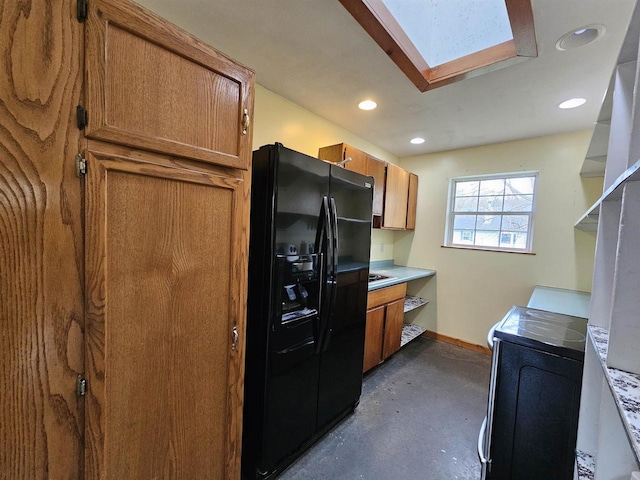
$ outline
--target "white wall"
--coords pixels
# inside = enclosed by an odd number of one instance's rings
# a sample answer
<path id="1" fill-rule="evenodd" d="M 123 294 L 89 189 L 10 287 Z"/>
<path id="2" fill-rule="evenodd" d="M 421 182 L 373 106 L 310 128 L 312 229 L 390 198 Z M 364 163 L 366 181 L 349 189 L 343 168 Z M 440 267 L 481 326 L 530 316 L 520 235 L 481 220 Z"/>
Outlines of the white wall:
<path id="1" fill-rule="evenodd" d="M 535 284 L 590 291 L 595 242 L 594 233 L 576 230 L 573 225 L 601 194 L 602 178 L 584 179 L 578 175 L 590 140 L 591 131 L 577 132 L 400 159 L 400 165 L 419 175 L 417 219 L 415 232 L 396 233 L 394 251 L 396 263 L 438 270 L 434 282 L 428 282 L 421 291 L 411 292 L 438 299 L 411 320 L 441 334 L 485 346 L 487 330 L 500 319 L 512 304 L 526 305 Z M 443 248 L 449 181 L 452 177 L 530 170 L 539 171 L 534 230 L 533 248 L 535 255 Z"/>
<path id="2" fill-rule="evenodd" d="M 253 141 L 253 150 L 257 149 L 263 145 L 278 142 L 290 148 L 317 158 L 319 148 L 339 143 L 347 143 L 368 153 L 380 159 L 393 163 L 398 163 L 398 158 L 344 129 L 256 84 L 255 99 Z M 394 232 L 374 229 L 372 236 L 371 261 L 393 259 Z"/>

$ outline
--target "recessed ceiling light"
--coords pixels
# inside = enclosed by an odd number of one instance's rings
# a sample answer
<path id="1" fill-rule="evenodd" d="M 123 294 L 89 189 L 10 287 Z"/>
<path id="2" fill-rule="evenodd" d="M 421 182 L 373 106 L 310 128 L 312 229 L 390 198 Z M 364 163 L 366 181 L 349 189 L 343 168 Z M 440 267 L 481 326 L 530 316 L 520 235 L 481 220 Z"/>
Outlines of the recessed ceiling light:
<path id="1" fill-rule="evenodd" d="M 425 142 L 425 139 L 421 137 L 415 137 L 410 140 L 410 143 L 417 145 L 421 144 Z"/>
<path id="2" fill-rule="evenodd" d="M 578 107 L 586 103 L 586 99 L 582 98 L 574 98 L 567 100 L 559 104 L 558 107 L 562 109 L 569 109 Z"/>
<path id="3" fill-rule="evenodd" d="M 605 33 L 606 27 L 600 24 L 593 24 L 581 27 L 571 31 L 561 37 L 556 43 L 556 48 L 561 51 L 564 51 L 579 48 L 587 45 L 595 41 Z"/>
<path id="4" fill-rule="evenodd" d="M 377 107 L 377 103 L 372 100 L 368 99 L 359 103 L 359 108 L 363 110 L 372 110 L 376 108 Z"/>

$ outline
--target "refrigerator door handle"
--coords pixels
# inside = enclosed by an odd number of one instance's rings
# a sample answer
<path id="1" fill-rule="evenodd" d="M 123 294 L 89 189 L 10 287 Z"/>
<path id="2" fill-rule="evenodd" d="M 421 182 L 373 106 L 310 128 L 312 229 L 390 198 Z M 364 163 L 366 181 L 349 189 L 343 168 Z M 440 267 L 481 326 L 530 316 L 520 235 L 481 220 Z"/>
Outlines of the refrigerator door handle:
<path id="1" fill-rule="evenodd" d="M 332 245 L 331 270 L 327 283 L 329 289 L 329 313 L 327 316 L 326 330 L 323 342 L 323 351 L 327 351 L 331 340 L 331 335 L 333 324 L 333 311 L 336 305 L 337 289 L 337 277 L 339 248 L 338 215 L 335 200 L 332 196 L 330 200 L 330 219 L 332 227 L 332 235 L 329 241 Z"/>
<path id="2" fill-rule="evenodd" d="M 334 253 L 332 240 L 333 236 L 329 201 L 327 196 L 323 196 L 318 223 L 318 227 L 316 235 L 316 251 L 321 254 L 322 262 L 320 270 L 320 281 L 319 308 L 316 352 L 320 352 L 328 331 L 329 318 L 331 307 L 332 279 L 330 275 L 329 269 L 333 264 Z"/>

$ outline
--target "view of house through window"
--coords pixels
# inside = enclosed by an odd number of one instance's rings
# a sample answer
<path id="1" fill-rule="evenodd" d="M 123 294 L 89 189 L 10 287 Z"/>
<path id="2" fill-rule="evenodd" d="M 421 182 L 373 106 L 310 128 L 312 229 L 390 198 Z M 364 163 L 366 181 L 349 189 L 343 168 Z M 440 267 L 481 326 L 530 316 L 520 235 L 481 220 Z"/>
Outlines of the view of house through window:
<path id="1" fill-rule="evenodd" d="M 537 173 L 528 172 L 452 179 L 450 191 L 447 231 L 445 241 L 446 246 L 474 247 L 528 252 L 532 252 L 533 217 L 534 213 Z"/>

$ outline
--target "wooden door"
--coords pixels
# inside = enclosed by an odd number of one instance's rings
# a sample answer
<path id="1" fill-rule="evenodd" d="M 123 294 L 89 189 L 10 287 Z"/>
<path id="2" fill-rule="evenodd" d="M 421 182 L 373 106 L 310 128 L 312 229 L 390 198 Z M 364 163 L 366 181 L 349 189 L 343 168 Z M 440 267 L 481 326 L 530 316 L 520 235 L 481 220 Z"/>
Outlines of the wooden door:
<path id="1" fill-rule="evenodd" d="M 123 0 L 93 0 L 88 2 L 89 10 L 86 32 L 86 103 L 88 122 L 85 131 L 87 137 L 222 165 L 247 169 L 250 161 L 253 73 L 192 36 L 131 2 Z"/>
<path id="2" fill-rule="evenodd" d="M 82 82 L 82 25 L 76 19 L 76 2 L 71 0 L 33 0 L 28 2 L 4 1 L 0 3 L 0 194 L 0 478 L 37 480 L 81 478 L 82 434 L 83 429 L 82 400 L 76 397 L 76 378 L 83 370 L 83 338 L 84 324 L 81 184 L 75 173 L 74 157 L 78 152 L 80 132 L 75 125 L 76 107 L 80 101 Z"/>
<path id="3" fill-rule="evenodd" d="M 242 178 L 220 169 L 215 171 L 177 165 L 174 159 L 90 141 L 86 182 L 86 290 L 87 294 L 86 347 L 88 394 L 86 400 L 86 478 L 107 480 L 163 478 L 222 479 L 239 478 L 247 257 L 248 185 Z"/>
<path id="4" fill-rule="evenodd" d="M 405 229 L 406 225 L 409 183 L 409 172 L 393 164 L 387 164 L 387 171 L 385 193 L 384 215 L 382 227 L 396 229 Z"/>
<path id="5" fill-rule="evenodd" d="M 404 314 L 404 298 L 387 304 L 386 309 L 383 354 L 383 359 L 385 359 L 400 349 L 402 331 Z"/>
<path id="6" fill-rule="evenodd" d="M 409 230 L 413 230 L 415 229 L 417 202 L 418 180 L 418 176 L 410 172 L 409 177 L 408 202 L 406 228 Z"/>
<path id="7" fill-rule="evenodd" d="M 383 213 L 384 198 L 386 174 L 386 163 L 371 157 L 368 157 L 367 162 L 367 175 L 374 177 L 374 188 L 372 210 L 372 214 L 376 216 L 381 216 Z"/>
<path id="8" fill-rule="evenodd" d="M 365 175 L 367 175 L 367 155 L 362 151 L 349 145 L 344 145 L 343 160 L 350 158 L 351 160 L 344 164 L 346 169 Z"/>
<path id="9" fill-rule="evenodd" d="M 365 336 L 364 355 L 364 363 L 363 372 L 367 371 L 379 364 L 382 360 L 382 351 L 384 328 L 385 310 L 385 306 L 381 306 L 367 311 Z"/>

